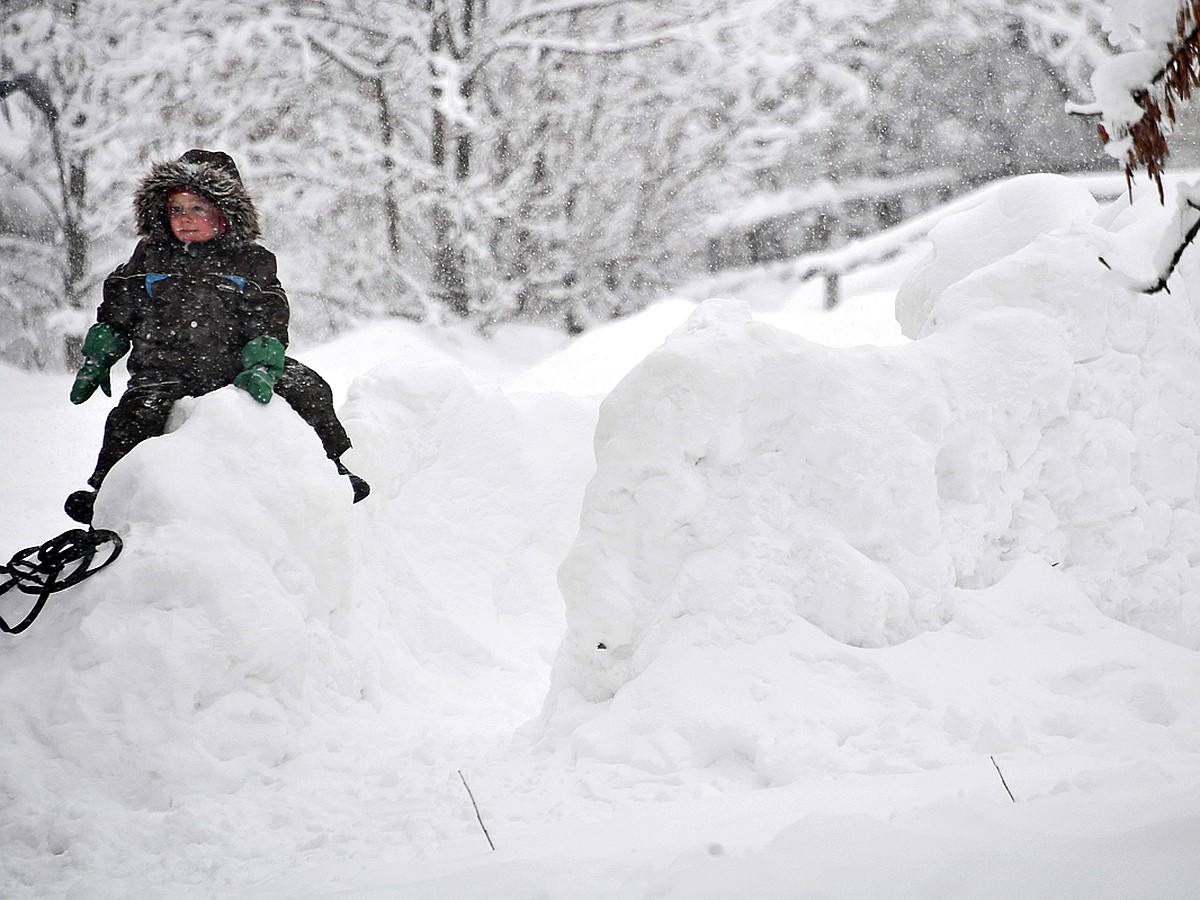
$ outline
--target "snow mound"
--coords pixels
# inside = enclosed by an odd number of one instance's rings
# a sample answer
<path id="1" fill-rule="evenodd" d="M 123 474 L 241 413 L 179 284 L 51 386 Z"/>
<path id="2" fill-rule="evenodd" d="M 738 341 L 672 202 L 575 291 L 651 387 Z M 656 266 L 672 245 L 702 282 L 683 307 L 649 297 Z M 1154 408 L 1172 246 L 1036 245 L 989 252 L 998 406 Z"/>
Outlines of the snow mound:
<path id="1" fill-rule="evenodd" d="M 380 685 L 395 680 L 406 664 L 403 652 L 386 655 L 364 628 L 363 609 L 378 599 L 353 576 L 359 534 L 352 523 L 350 487 L 325 458 L 315 434 L 280 400 L 262 408 L 239 390 L 227 389 L 177 406 L 174 433 L 144 443 L 114 468 L 97 500 L 96 527 L 116 529 L 124 538 L 125 550 L 114 565 L 71 591 L 54 596 L 35 625 L 7 649 L 0 677 L 6 751 L 0 755 L 0 793 L 6 798 L 2 837 L 7 867 L 13 878 L 40 856 L 55 854 L 67 865 L 104 854 L 122 832 L 169 841 L 190 833 L 198 841 L 214 839 L 220 826 L 204 821 L 199 809 L 222 798 L 234 809 L 275 783 L 274 770 L 309 747 L 308 726 L 318 716 L 339 717 L 377 697 Z M 262 827 L 250 804 L 238 828 Z"/>
<path id="2" fill-rule="evenodd" d="M 166 718 L 211 716 L 209 700 L 245 693 L 336 703 L 338 698 L 358 698 L 368 684 L 378 681 L 378 670 L 349 650 L 357 592 L 352 563 L 361 536 L 353 523 L 348 484 L 325 458 L 315 434 L 280 400 L 262 408 L 237 389 L 227 388 L 202 398 L 183 401 L 175 412 L 175 434 L 142 444 L 113 470 L 98 498 L 95 523 L 121 532 L 127 546 L 118 566 L 56 602 L 17 652 L 35 652 L 40 641 L 60 639 L 58 673 L 92 681 L 87 698 L 70 691 L 83 708 L 111 707 L 117 699 L 137 694 Z M 258 734 L 248 734 L 244 752 L 265 750 Z"/>
<path id="3" fill-rule="evenodd" d="M 981 499 L 977 520 L 1012 517 L 1003 490 L 986 483 L 1015 469 L 1003 452 L 1064 412 L 1067 396 L 1059 387 L 1069 366 L 1060 335 L 1026 314 L 988 316 L 928 345 L 832 350 L 754 321 L 741 303 L 713 301 L 622 383 L 603 405 L 596 440 L 597 473 L 588 490 L 579 539 L 559 573 L 571 627 L 589 649 L 603 642 L 614 660 L 651 639 L 660 620 L 692 613 L 719 616 L 731 630 L 754 628 L 744 638 L 788 630 L 805 618 L 844 642 L 865 646 L 892 644 L 948 620 L 947 590 L 954 586 L 955 558 L 943 534 L 938 498 L 951 486 Z M 1024 349 L 1017 360 L 1006 352 L 1018 340 Z"/>
<path id="4" fill-rule="evenodd" d="M 1033 558 L 1046 572 L 1025 587 L 1043 594 L 1053 565 L 1057 596 L 1078 596 L 1091 609 L 1152 634 L 1149 645 L 1200 648 L 1200 576 L 1194 562 L 1200 527 L 1197 481 L 1200 428 L 1198 311 L 1183 283 L 1173 294 L 1143 295 L 1098 258 L 1120 249 L 1159 219 L 1102 212 L 1064 179 L 1040 176 L 1009 183 L 996 198 L 940 225 L 933 255 L 905 289 L 923 338 L 903 347 L 828 350 L 753 321 L 743 305 L 711 300 L 615 389 L 602 406 L 596 438 L 597 471 L 586 492 L 579 537 L 559 571 L 568 622 L 544 719 L 551 732 L 573 733 L 575 753 L 613 760 L 633 751 L 619 735 L 639 735 L 638 763 L 657 772 L 721 761 L 777 784 L 797 774 L 784 763 L 820 730 L 834 747 L 872 725 L 837 712 L 851 694 L 910 693 L 911 684 L 878 673 L 871 653 L 966 627 L 980 591 L 1002 582 L 1014 563 Z M 961 738 L 977 742 L 987 706 L 965 716 Z M 1022 746 L 1019 724 L 998 744 Z M 1097 613 L 1085 630 L 1102 630 Z"/>
<path id="5" fill-rule="evenodd" d="M 7 896 L 66 896 L 74 888 L 80 897 L 150 896 L 150 885 L 197 882 L 220 859 L 221 877 L 205 895 L 223 894 L 220 885 L 276 873 L 302 845 L 312 860 L 339 858 L 377 833 L 405 829 L 408 842 L 424 846 L 476 827 L 472 817 L 447 815 L 445 743 L 470 756 L 505 739 L 489 730 L 497 708 L 533 716 L 543 698 L 542 680 L 563 627 L 554 576 L 576 517 L 594 407 L 553 395 L 511 400 L 495 387 L 477 387 L 459 364 L 425 358 L 421 363 L 390 362 L 353 381 L 340 415 L 355 443 L 346 463 L 372 483 L 372 495 L 358 505 L 310 428 L 279 398 L 262 407 L 233 387 L 178 404 L 168 434 L 141 444 L 112 470 L 97 500 L 96 526 L 121 533 L 126 548 L 114 565 L 51 601 L 32 628 L 6 648 L 0 675 L 0 730 L 6 735 L 0 766 L 1 893 Z"/>
<path id="6" fill-rule="evenodd" d="M 1042 235 L 1016 252 L 949 285 L 932 304 L 928 327 L 933 334 L 991 311 L 1024 309 L 1036 313 L 1048 328 L 1065 328 L 1065 350 L 1074 361 L 1063 383 L 1069 398 L 1066 414 L 1036 436 L 1041 472 L 1026 496 L 1041 521 L 1034 528 L 1015 521 L 1014 544 L 1062 564 L 1078 578 L 1093 601 L 1108 615 L 1183 645 L 1200 649 L 1200 575 L 1196 548 L 1200 530 L 1197 472 L 1200 436 L 1200 297 L 1192 286 L 1200 272 L 1194 252 L 1185 253 L 1167 291 L 1147 295 L 1139 289 L 1153 281 L 1146 263 L 1159 263 L 1181 237 L 1178 203 L 1160 206 L 1153 190 L 1143 190 L 1132 205 L 1123 199 L 1100 211 L 1092 222 L 1078 222 Z"/>
<path id="7" fill-rule="evenodd" d="M 896 302 L 896 315 L 905 336 L 915 339 L 927 332 L 933 304 L 945 289 L 973 272 L 1004 258 L 1026 246 L 1041 235 L 1078 221 L 1089 221 L 1097 214 L 1097 203 L 1086 187 L 1075 181 L 1049 174 L 1038 174 L 1007 181 L 981 196 L 974 206 L 949 216 L 930 229 L 928 236 L 931 248 L 925 259 L 912 269 L 901 286 Z"/>

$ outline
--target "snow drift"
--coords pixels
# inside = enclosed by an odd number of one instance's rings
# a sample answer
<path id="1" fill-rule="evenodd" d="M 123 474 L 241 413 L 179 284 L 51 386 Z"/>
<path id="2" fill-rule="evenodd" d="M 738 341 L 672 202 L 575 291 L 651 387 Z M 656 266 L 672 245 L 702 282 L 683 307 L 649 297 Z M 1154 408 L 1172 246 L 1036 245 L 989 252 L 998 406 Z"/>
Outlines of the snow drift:
<path id="1" fill-rule="evenodd" d="M 1063 383 L 1069 401 L 1061 416 L 1026 434 L 1040 469 L 1035 483 L 1025 489 L 1028 514 L 1011 520 L 1004 538 L 1006 553 L 1031 552 L 1070 570 L 1102 612 L 1189 648 L 1200 648 L 1200 561 L 1196 551 L 1200 530 L 1197 476 L 1200 423 L 1200 297 L 1194 287 L 1199 269 L 1194 251 L 1185 254 L 1168 291 L 1143 293 L 1184 237 L 1183 204 L 1160 205 L 1153 187 L 1142 189 L 1133 205 L 1121 200 L 1088 216 L 1082 202 L 1066 203 L 1067 181 L 1049 176 L 1036 176 L 1003 186 L 995 195 L 997 207 L 1045 207 L 1071 210 L 1071 220 L 1031 241 L 1008 257 L 976 267 L 963 265 L 964 247 L 986 247 L 1005 226 L 1003 214 L 966 223 L 944 222 L 931 237 L 935 251 L 901 291 L 899 307 L 914 293 L 930 298 L 923 308 L 909 301 L 905 331 L 915 336 L 938 334 L 995 309 L 1031 310 L 1047 330 L 1063 329 L 1063 350 L 1072 361 Z M 942 281 L 945 269 L 974 269 L 935 294 L 921 290 L 922 281 Z M 1024 349 L 1015 341 L 1009 350 L 1015 361 Z"/>
<path id="2" fill-rule="evenodd" d="M 143 443 L 113 469 L 97 499 L 96 525 L 122 534 L 125 552 L 105 573 L 53 598 L 32 628 L 5 648 L 0 674 L 0 808 L 0 894 L 66 896 L 73 885 L 85 897 L 152 896 L 161 883 L 224 894 L 223 879 L 263 878 L 304 845 L 312 855 L 342 856 L 346 846 L 409 827 L 408 845 L 434 843 L 443 828 L 475 828 L 455 793 L 455 816 L 445 814 L 448 758 L 432 750 L 447 739 L 438 723 L 449 723 L 460 753 L 474 754 L 475 741 L 495 745 L 489 710 L 523 708 L 531 716 L 541 700 L 537 686 L 562 625 L 552 573 L 570 541 L 554 517 L 573 522 L 580 498 L 560 480 L 588 448 L 563 427 L 578 415 L 580 435 L 589 432 L 594 411 L 566 399 L 531 395 L 511 400 L 495 388 L 476 387 L 457 365 L 428 360 L 382 366 L 356 380 L 341 414 L 357 447 L 345 459 L 374 485 L 371 497 L 358 506 L 309 427 L 278 398 L 263 408 L 233 387 L 178 404 L 169 434 Z M 397 810 L 419 811 L 409 824 L 397 824 Z"/>
<path id="3" fill-rule="evenodd" d="M 638 764 L 658 773 L 725 764 L 734 779 L 780 784 L 799 776 L 805 747 L 863 742 L 863 769 L 888 765 L 891 751 L 921 739 L 875 723 L 868 698 L 880 691 L 899 703 L 913 691 L 912 667 L 891 668 L 908 653 L 923 653 L 932 667 L 955 634 L 970 633 L 987 589 L 1023 572 L 1018 593 L 1043 596 L 1052 627 L 1104 632 L 1073 598 L 1152 635 L 1137 666 L 1151 664 L 1162 638 L 1189 649 L 1200 647 L 1200 573 L 1197 569 L 1200 340 L 1195 297 L 1180 277 L 1171 294 L 1139 295 L 1116 265 L 1164 241 L 1159 214 L 1147 207 L 1099 209 L 1085 192 L 1057 176 L 1036 176 L 1007 184 L 975 208 L 945 220 L 932 234 L 933 251 L 905 285 L 896 304 L 911 345 L 832 351 L 752 320 L 742 305 L 711 301 L 623 381 L 603 403 L 596 438 L 597 473 L 587 489 L 579 537 L 559 572 L 569 622 L 544 720 L 551 736 L 568 733 L 575 754 L 614 762 L 629 752 L 627 734 L 639 735 Z M 928 764 L 985 747 L 1045 748 L 1043 729 L 1018 715 L 997 734 L 996 711 L 1007 704 L 984 682 L 968 688 L 990 698 L 974 710 L 950 703 L 956 725 L 926 748 Z M 1057 675 L 1034 676 L 1002 666 L 992 677 L 1027 685 L 1007 692 L 1031 702 L 1047 681 L 1068 678 L 1071 662 Z M 1127 713 L 1111 708 L 1088 716 L 1087 728 L 1106 733 Z M 1171 710 L 1194 709 L 1194 693 L 1177 681 Z M 913 723 L 939 707 L 931 698 L 917 702 Z"/>
<path id="4" fill-rule="evenodd" d="M 340 717 L 378 692 L 380 682 L 394 683 L 411 659 L 389 652 L 364 632 L 369 619 L 382 613 L 381 597 L 353 574 L 359 533 L 352 523 L 348 487 L 325 459 L 315 435 L 281 401 L 262 408 L 230 387 L 177 409 L 178 432 L 144 444 L 114 468 L 98 498 L 95 525 L 120 531 L 127 547 L 120 560 L 101 576 L 52 599 L 36 625 L 6 651 L 0 678 L 6 746 L 0 760 L 5 868 L 12 879 L 46 856 L 77 866 L 136 835 L 136 843 L 212 841 L 220 814 L 240 820 L 239 828 L 268 827 L 255 810 L 256 799 L 274 790 L 277 768 L 307 751 L 314 736 L 305 726 L 316 716 Z M 125 862 L 131 874 L 146 864 L 134 853 Z"/>

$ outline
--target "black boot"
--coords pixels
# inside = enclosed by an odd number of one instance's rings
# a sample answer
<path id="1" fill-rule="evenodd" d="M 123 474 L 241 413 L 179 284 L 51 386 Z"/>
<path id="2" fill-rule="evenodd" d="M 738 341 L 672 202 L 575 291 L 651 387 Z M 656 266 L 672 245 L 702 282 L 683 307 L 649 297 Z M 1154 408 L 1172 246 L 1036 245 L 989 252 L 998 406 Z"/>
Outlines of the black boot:
<path id="1" fill-rule="evenodd" d="M 96 490 L 79 490 L 70 494 L 64 503 L 64 510 L 71 519 L 82 524 L 90 525 L 92 521 L 94 505 L 97 494 Z"/>
<path id="2" fill-rule="evenodd" d="M 339 459 L 334 459 L 339 474 L 347 476 L 351 484 L 353 491 L 353 503 L 357 503 L 366 498 L 370 493 L 370 486 L 365 480 L 349 471 Z"/>

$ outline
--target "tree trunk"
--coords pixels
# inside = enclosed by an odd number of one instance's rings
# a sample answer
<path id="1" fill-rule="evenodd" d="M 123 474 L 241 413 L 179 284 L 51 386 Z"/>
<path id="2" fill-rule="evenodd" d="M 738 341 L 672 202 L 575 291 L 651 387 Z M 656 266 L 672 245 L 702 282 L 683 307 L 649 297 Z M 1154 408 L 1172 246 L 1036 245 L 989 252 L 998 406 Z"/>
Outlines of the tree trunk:
<path id="1" fill-rule="evenodd" d="M 64 286 L 65 296 L 71 308 L 80 309 L 86 306 L 83 283 L 87 273 L 89 243 L 82 221 L 87 186 L 86 167 L 86 157 L 70 162 L 63 161 L 59 164 L 65 166 L 63 203 L 64 209 L 64 237 L 65 259 Z"/>
<path id="2" fill-rule="evenodd" d="M 395 163 L 393 149 L 395 129 L 394 118 L 388 101 L 382 76 L 377 76 L 372 79 L 370 84 L 377 108 L 382 148 L 383 190 L 383 198 L 388 248 L 393 260 L 399 256 L 400 248 L 399 227 L 399 211 L 394 178 Z"/>
<path id="3" fill-rule="evenodd" d="M 82 212 L 86 195 L 86 153 L 75 159 L 69 159 L 63 149 L 59 124 L 59 112 L 54 104 L 47 85 L 33 73 L 24 73 L 11 80 L 0 82 L 0 101 L 15 92 L 22 92 L 44 117 L 58 174 L 61 219 L 63 232 L 63 296 L 71 308 L 83 308 L 82 283 L 86 275 L 89 243 L 82 224 Z M 84 125 L 82 119 L 77 125 Z"/>
<path id="4" fill-rule="evenodd" d="M 465 260 L 453 223 L 450 207 L 451 174 L 447 168 L 448 125 L 443 108 L 444 94 L 438 60 L 444 52 L 449 52 L 450 37 L 447 17 L 435 10 L 430 22 L 431 82 L 431 162 L 437 178 L 436 195 L 431 215 L 434 242 L 433 277 L 436 293 L 445 304 L 459 316 L 466 318 L 471 313 L 465 280 Z"/>

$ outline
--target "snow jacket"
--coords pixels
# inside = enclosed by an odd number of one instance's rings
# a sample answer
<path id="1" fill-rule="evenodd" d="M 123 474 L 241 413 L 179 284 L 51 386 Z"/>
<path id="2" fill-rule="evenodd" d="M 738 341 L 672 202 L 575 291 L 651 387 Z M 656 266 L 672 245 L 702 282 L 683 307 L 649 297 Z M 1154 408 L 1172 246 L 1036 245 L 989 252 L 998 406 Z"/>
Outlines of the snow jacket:
<path id="1" fill-rule="evenodd" d="M 278 280 L 274 254 L 255 242 L 259 235 L 258 215 L 231 159 L 223 154 L 192 150 L 178 160 L 154 165 L 135 193 L 134 204 L 140 241 L 130 259 L 106 278 L 97 320 L 131 340 L 132 348 L 128 364 L 132 386 L 167 381 L 185 384 L 200 393 L 231 383 L 243 367 L 243 349 L 250 340 L 267 335 L 287 346 L 289 314 L 287 297 Z M 171 232 L 167 209 L 170 192 L 180 189 L 193 191 L 216 205 L 228 221 L 224 234 L 204 243 L 182 243 Z"/>

